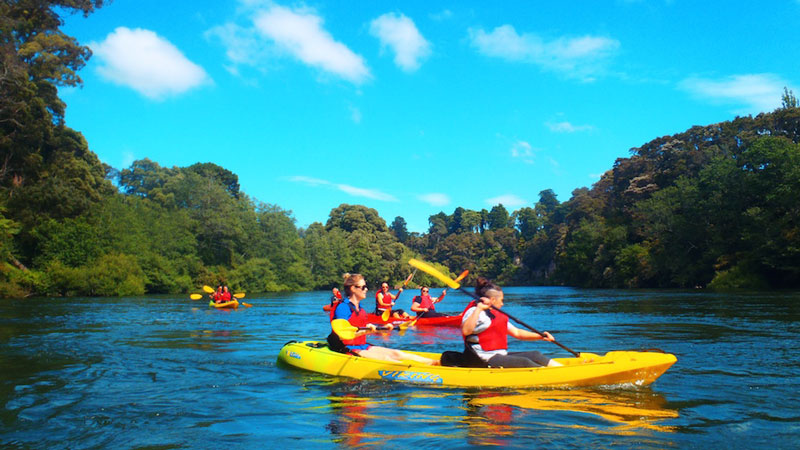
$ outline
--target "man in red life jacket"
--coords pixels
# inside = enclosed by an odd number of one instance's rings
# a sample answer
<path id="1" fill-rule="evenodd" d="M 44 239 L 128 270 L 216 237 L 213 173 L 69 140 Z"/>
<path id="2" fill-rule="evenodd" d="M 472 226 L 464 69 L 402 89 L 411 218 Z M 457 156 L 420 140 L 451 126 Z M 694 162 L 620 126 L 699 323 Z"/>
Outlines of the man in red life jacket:
<path id="1" fill-rule="evenodd" d="M 443 300 L 446 294 L 446 289 L 442 291 L 442 294 L 437 298 L 432 298 L 429 294 L 429 287 L 425 286 L 421 286 L 421 291 L 420 295 L 416 296 L 412 299 L 411 311 L 415 311 L 418 317 L 424 314 L 426 318 L 447 316 L 446 315 L 435 311 L 435 304 Z"/>
<path id="2" fill-rule="evenodd" d="M 333 289 L 332 287 L 332 294 L 330 298 L 330 302 L 328 305 L 324 305 L 323 308 L 324 311 L 330 311 L 334 306 L 334 304 L 343 299 L 340 290 L 339 292 L 338 288 L 334 287 Z"/>

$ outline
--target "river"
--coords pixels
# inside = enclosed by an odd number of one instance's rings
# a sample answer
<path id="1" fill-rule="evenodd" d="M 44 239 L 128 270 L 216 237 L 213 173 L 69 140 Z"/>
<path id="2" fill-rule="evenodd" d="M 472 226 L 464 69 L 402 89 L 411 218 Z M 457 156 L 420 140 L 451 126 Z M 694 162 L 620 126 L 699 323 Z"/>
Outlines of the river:
<path id="1" fill-rule="evenodd" d="M 676 355 L 679 361 L 650 387 L 618 386 L 587 389 L 459 389 L 335 378 L 286 368 L 275 363 L 278 351 L 286 341 L 326 337 L 330 325 L 321 309 L 329 295 L 323 292 L 257 295 L 244 299 L 253 306 L 235 311 L 210 310 L 205 301 L 191 301 L 188 296 L 121 298 L 38 298 L 0 301 L 0 449 L 113 449 L 320 448 L 462 449 L 500 446 L 508 448 L 677 448 L 798 448 L 800 437 L 800 294 L 792 292 L 734 294 L 678 291 L 636 291 L 529 287 L 506 289 L 506 310 L 538 329 L 551 331 L 560 342 L 576 351 L 603 353 L 612 350 L 659 348 Z M 460 349 L 460 332 L 454 328 L 415 328 L 405 333 L 371 337 L 372 343 L 436 351 Z M 570 356 L 551 343 L 510 340 L 511 350 L 536 349 L 553 356 Z M 446 312 L 460 312 L 468 297 L 452 291 L 437 308 Z M 411 292 L 401 295 L 398 306 L 409 308 Z"/>

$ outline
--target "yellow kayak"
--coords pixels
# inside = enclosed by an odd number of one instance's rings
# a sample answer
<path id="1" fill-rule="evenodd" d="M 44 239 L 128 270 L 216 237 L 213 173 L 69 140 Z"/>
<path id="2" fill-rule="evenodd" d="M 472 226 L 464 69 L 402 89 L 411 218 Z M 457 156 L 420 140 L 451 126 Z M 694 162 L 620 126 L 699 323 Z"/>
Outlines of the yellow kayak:
<path id="1" fill-rule="evenodd" d="M 433 366 L 411 361 L 393 362 L 370 359 L 331 351 L 324 342 L 309 341 L 301 342 L 291 341 L 283 346 L 278 355 L 278 361 L 294 367 L 324 374 L 361 379 L 371 379 L 446 386 L 487 387 L 587 386 L 625 384 L 646 385 L 653 382 L 678 360 L 674 355 L 660 352 L 613 351 L 602 356 L 590 353 L 580 353 L 580 357 L 554 358 L 564 366 L 556 367 L 514 368 L 470 368 Z M 418 352 L 408 352 L 439 361 L 440 353 Z"/>
<path id="2" fill-rule="evenodd" d="M 238 308 L 239 304 L 238 300 L 235 300 L 235 299 L 230 301 L 222 303 L 216 303 L 212 300 L 211 302 L 210 300 L 209 306 L 214 307 L 220 309 L 227 308 L 231 308 L 235 309 Z"/>

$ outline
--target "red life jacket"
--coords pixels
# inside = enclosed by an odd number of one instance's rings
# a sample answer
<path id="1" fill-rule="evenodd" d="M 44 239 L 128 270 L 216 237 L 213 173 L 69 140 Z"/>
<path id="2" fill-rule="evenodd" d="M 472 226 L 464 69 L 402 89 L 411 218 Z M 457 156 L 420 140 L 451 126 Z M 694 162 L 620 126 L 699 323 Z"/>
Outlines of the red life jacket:
<path id="1" fill-rule="evenodd" d="M 419 296 L 414 297 L 413 301 L 419 303 L 421 308 L 427 308 L 431 311 L 435 311 L 435 305 L 433 300 L 429 294 L 424 294 Z"/>
<path id="2" fill-rule="evenodd" d="M 486 311 L 491 318 L 490 326 L 485 330 L 478 334 L 473 335 L 478 337 L 478 342 L 480 346 L 484 351 L 499 350 L 506 350 L 508 346 L 507 344 L 508 326 L 508 318 L 505 314 L 499 313 L 493 313 Z M 476 301 L 472 301 L 463 312 L 462 315 L 470 308 L 477 305 Z M 465 336 L 465 343 L 470 346 L 472 343 L 468 342 Z"/>
<path id="3" fill-rule="evenodd" d="M 368 324 L 368 315 L 364 308 L 360 308 L 357 312 L 354 305 L 350 302 L 346 302 L 352 312 L 348 320 L 351 325 L 359 328 L 364 327 Z M 340 339 L 344 345 L 362 345 L 366 344 L 366 335 L 363 335 L 350 340 Z M 335 312 L 338 307 L 343 301 L 336 301 L 331 307 L 329 314 L 330 320 L 333 321 L 335 316 Z"/>
<path id="4" fill-rule="evenodd" d="M 222 300 L 222 293 L 217 291 L 215 291 L 213 295 L 213 300 L 216 302 L 218 302 Z"/>
<path id="5" fill-rule="evenodd" d="M 220 297 L 223 302 L 228 302 L 232 300 L 232 297 L 230 292 L 223 292 Z"/>
<path id="6" fill-rule="evenodd" d="M 461 314 L 462 318 L 468 309 L 469 310 L 472 306 L 473 307 L 477 305 L 477 302 L 474 300 L 468 304 L 462 312 Z"/>
<path id="7" fill-rule="evenodd" d="M 384 295 L 382 290 L 378 290 L 375 295 L 376 301 L 376 310 L 385 311 L 383 310 L 391 309 L 391 305 L 392 299 L 391 294 L 388 290 Z M 380 301 L 379 295 L 383 295 L 383 299 L 387 304 L 385 305 L 381 304 L 381 299 Z M 388 299 L 388 302 L 385 301 Z"/>

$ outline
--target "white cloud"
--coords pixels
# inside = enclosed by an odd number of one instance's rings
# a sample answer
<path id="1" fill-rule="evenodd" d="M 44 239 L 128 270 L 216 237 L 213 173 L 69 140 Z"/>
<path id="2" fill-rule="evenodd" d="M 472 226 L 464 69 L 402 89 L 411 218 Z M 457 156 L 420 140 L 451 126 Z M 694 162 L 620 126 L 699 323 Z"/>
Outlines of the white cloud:
<path id="1" fill-rule="evenodd" d="M 594 129 L 594 127 L 590 125 L 574 125 L 567 121 L 563 121 L 561 122 L 546 122 L 545 125 L 552 131 L 558 133 L 573 133 L 583 131 L 590 131 Z"/>
<path id="2" fill-rule="evenodd" d="M 528 142 L 522 141 L 516 141 L 512 146 L 510 151 L 512 158 L 517 158 L 528 164 L 534 164 L 534 150 Z"/>
<path id="3" fill-rule="evenodd" d="M 391 195 L 378 190 L 360 188 L 344 184 L 338 184 L 322 179 L 304 176 L 293 176 L 288 178 L 288 181 L 300 183 L 312 186 L 324 186 L 338 190 L 357 197 L 364 197 L 377 200 L 396 202 L 399 200 Z"/>
<path id="4" fill-rule="evenodd" d="M 350 108 L 351 116 L 352 121 L 355 123 L 359 125 L 362 119 L 362 114 L 359 108 L 351 106 Z"/>
<path id="5" fill-rule="evenodd" d="M 160 99 L 170 95 L 178 95 L 193 88 L 212 82 L 203 68 L 187 59 L 180 50 L 171 43 L 150 30 L 118 27 L 101 42 L 88 44 L 101 64 L 97 70 L 102 77 L 114 83 L 129 87 L 149 98 Z"/>
<path id="6" fill-rule="evenodd" d="M 372 199 L 385 201 L 398 202 L 397 198 L 391 195 L 378 190 L 370 189 L 359 188 L 343 184 L 337 184 L 336 187 L 340 190 L 354 196 L 361 197 L 371 198 Z"/>
<path id="7" fill-rule="evenodd" d="M 744 104 L 749 113 L 771 111 L 780 106 L 783 93 L 783 87 L 789 84 L 774 74 L 745 74 L 743 75 L 734 75 L 721 79 L 712 79 L 693 77 L 685 79 L 679 84 L 680 88 L 699 98 L 724 103 Z"/>
<path id="8" fill-rule="evenodd" d="M 309 10 L 305 9 L 292 10 L 281 6 L 275 5 L 267 9 L 256 12 L 253 21 L 257 33 L 273 41 L 277 47 L 293 56 L 305 64 L 325 71 L 357 84 L 366 81 L 370 76 L 369 71 L 362 57 L 351 50 L 345 45 L 335 40 L 323 27 L 323 19 Z"/>
<path id="9" fill-rule="evenodd" d="M 405 71 L 410 72 L 417 70 L 420 66 L 421 61 L 430 55 L 430 44 L 421 34 L 411 19 L 402 14 L 386 13 L 373 20 L 370 25 L 370 33 L 379 39 L 382 47 L 390 47 L 395 53 L 394 63 Z"/>
<path id="10" fill-rule="evenodd" d="M 619 41 L 610 38 L 594 36 L 586 36 L 571 38 L 564 37 L 548 41 L 533 33 L 518 34 L 512 25 L 502 25 L 487 33 L 481 29 L 469 31 L 472 44 L 482 54 L 511 61 L 535 64 L 545 69 L 588 80 L 602 69 L 602 64 L 612 56 L 620 46 Z"/>
<path id="11" fill-rule="evenodd" d="M 451 201 L 448 195 L 441 193 L 429 193 L 418 196 L 418 199 L 433 206 L 443 206 L 448 205 Z"/>
<path id="12" fill-rule="evenodd" d="M 485 200 L 485 203 L 492 206 L 502 204 L 507 207 L 515 208 L 516 207 L 522 206 L 528 203 L 527 201 L 513 194 L 507 194 L 491 198 Z"/>
<path id="13" fill-rule="evenodd" d="M 325 185 L 330 185 L 331 183 L 326 180 L 303 176 L 293 176 L 288 179 L 293 182 L 297 182 L 307 184 L 312 186 Z"/>

